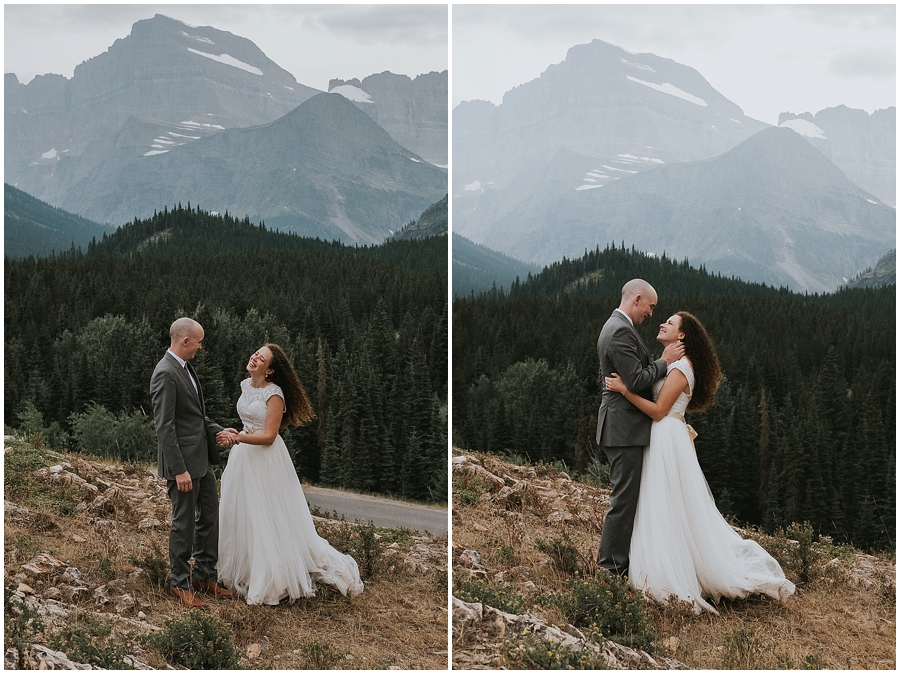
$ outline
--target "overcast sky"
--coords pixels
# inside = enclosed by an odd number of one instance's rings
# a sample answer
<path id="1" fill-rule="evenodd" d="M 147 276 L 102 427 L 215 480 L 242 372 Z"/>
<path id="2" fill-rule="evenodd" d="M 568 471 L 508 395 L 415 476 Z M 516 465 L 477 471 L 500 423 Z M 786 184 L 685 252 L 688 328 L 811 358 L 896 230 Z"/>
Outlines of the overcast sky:
<path id="1" fill-rule="evenodd" d="M 870 112 L 896 105 L 896 13 L 893 5 L 452 5 L 452 106 L 464 100 L 481 99 L 500 104 L 505 91 L 536 78 L 550 65 L 564 61 L 568 48 L 599 38 L 633 52 L 650 52 L 696 69 L 717 91 L 742 108 L 746 116 L 777 125 L 779 112 L 812 113 L 841 104 Z"/>
<path id="2" fill-rule="evenodd" d="M 106 51 L 115 40 L 129 35 L 134 22 L 160 13 L 194 26 L 211 26 L 251 40 L 272 60 L 293 75 L 302 84 L 327 91 L 329 79 L 358 79 L 387 70 L 412 77 L 432 71 L 442 71 L 448 68 L 448 13 L 446 5 L 67 5 L 8 5 L 4 6 L 4 72 L 14 72 L 24 84 L 38 74 L 55 73 L 71 78 L 76 65 Z"/>

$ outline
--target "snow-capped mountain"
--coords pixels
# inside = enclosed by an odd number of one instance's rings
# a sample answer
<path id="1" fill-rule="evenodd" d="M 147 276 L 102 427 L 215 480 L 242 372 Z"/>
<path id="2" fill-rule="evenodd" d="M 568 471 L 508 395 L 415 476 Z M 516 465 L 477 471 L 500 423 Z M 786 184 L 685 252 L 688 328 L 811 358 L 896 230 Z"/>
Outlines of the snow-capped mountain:
<path id="1" fill-rule="evenodd" d="M 722 96 L 695 70 L 652 54 L 634 54 L 603 41 L 571 47 L 562 63 L 550 66 L 539 78 L 508 91 L 499 107 L 482 101 L 461 103 L 453 111 L 454 230 L 481 243 L 483 230 L 510 211 L 540 184 L 554 181 L 560 194 L 571 198 L 622 177 L 666 163 L 696 160 L 715 156 L 731 148 L 768 125 L 744 116 L 740 108 Z"/>
<path id="2" fill-rule="evenodd" d="M 434 165 L 446 167 L 448 155 L 448 77 L 447 70 L 419 75 L 413 79 L 407 76 L 385 72 L 366 77 L 361 82 L 357 79 L 347 81 L 336 79 L 330 81 L 329 93 L 339 93 L 352 101 L 390 134 L 398 142 Z"/>
<path id="3" fill-rule="evenodd" d="M 776 128 L 745 116 L 739 107 L 718 93 L 696 70 L 652 54 L 639 54 L 596 40 L 570 49 L 564 61 L 548 68 L 539 78 L 508 91 L 499 107 L 484 101 L 463 102 L 453 110 L 453 231 L 517 259 L 546 264 L 565 256 L 580 256 L 586 249 L 624 241 L 648 252 L 664 252 L 746 280 L 788 285 L 795 289 L 833 290 L 847 277 L 873 264 L 884 251 L 888 229 L 893 237 L 894 209 L 852 183 L 831 162 L 796 133 L 769 134 Z M 776 183 L 757 172 L 761 162 L 780 180 Z M 837 249 L 849 253 L 842 261 L 831 259 Z M 789 197 L 781 189 L 787 184 L 795 189 Z M 739 154 L 730 153 L 743 143 L 747 146 Z M 819 189 L 826 174 L 828 189 Z M 758 143 L 744 143 L 760 134 Z"/>
<path id="4" fill-rule="evenodd" d="M 136 22 L 129 37 L 117 40 L 107 51 L 77 66 L 71 79 L 56 75 L 39 76 L 24 86 L 12 73 L 5 76 L 5 181 L 42 200 L 60 206 L 69 192 L 118 145 L 127 142 L 136 156 L 158 155 L 226 128 L 246 127 L 270 122 L 288 113 L 319 91 L 295 82 L 295 78 L 265 56 L 250 40 L 210 27 L 194 27 L 158 14 L 151 19 Z"/>
<path id="5" fill-rule="evenodd" d="M 802 114 L 782 113 L 779 117 L 779 126 L 791 128 L 804 137 L 834 163 L 855 183 L 889 205 L 896 207 L 896 108 L 892 107 L 869 114 L 864 111 L 839 106 L 823 110 L 814 115 L 807 112 Z"/>
<path id="6" fill-rule="evenodd" d="M 447 193 L 447 173 L 392 139 L 388 133 L 343 97 L 326 94 L 300 84 L 249 40 L 215 28 L 191 26 L 161 15 L 135 23 L 129 36 L 116 41 L 106 52 L 79 65 L 70 79 L 55 75 L 40 76 L 23 86 L 12 73 L 6 75 L 5 181 L 56 207 L 101 223 L 122 224 L 179 202 L 251 219 L 297 233 L 361 243 L 379 242 Z M 392 104 L 385 93 L 378 104 L 387 111 Z"/>

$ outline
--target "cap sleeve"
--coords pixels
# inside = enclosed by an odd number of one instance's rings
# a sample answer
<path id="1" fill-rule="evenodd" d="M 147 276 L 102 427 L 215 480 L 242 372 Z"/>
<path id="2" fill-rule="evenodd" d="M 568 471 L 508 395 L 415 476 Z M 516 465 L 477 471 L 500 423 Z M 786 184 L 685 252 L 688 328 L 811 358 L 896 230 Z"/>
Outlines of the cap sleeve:
<path id="1" fill-rule="evenodd" d="M 670 371 L 676 369 L 680 370 L 686 377 L 689 389 L 689 395 L 692 395 L 695 379 L 691 365 L 686 358 L 683 357 L 668 366 L 667 371 Z"/>
<path id="2" fill-rule="evenodd" d="M 276 384 L 272 384 L 264 389 L 266 402 L 274 395 L 278 395 L 285 402 L 285 397 L 281 388 Z"/>

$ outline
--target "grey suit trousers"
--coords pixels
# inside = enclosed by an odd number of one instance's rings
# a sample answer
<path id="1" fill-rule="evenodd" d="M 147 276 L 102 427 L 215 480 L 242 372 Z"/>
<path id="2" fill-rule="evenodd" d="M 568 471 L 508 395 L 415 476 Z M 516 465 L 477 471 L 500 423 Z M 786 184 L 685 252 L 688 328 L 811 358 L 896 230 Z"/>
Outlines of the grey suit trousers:
<path id="1" fill-rule="evenodd" d="M 189 590 L 192 574 L 188 559 L 193 555 L 194 560 L 193 578 L 201 582 L 217 581 L 216 565 L 218 557 L 218 501 L 215 473 L 210 469 L 204 476 L 193 480 L 193 489 L 189 492 L 178 491 L 175 480 L 167 480 L 168 493 L 173 509 L 169 540 L 169 557 L 171 572 L 171 586 Z"/>
<path id="2" fill-rule="evenodd" d="M 639 493 L 644 451 L 644 446 L 620 447 L 603 446 L 603 449 L 609 459 L 610 467 L 610 481 L 613 488 L 610 497 L 610 505 L 603 526 L 597 561 L 599 567 L 604 568 L 616 575 L 621 576 L 627 574 L 631 541 Z"/>

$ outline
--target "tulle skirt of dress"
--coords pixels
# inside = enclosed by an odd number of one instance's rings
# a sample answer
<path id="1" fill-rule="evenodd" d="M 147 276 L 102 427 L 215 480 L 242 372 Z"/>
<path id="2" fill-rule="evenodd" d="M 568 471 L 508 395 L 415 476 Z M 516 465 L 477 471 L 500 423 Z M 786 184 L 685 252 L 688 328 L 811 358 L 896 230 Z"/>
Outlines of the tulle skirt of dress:
<path id="1" fill-rule="evenodd" d="M 655 600 L 664 602 L 671 596 L 693 603 L 697 613 L 704 609 L 716 612 L 707 599 L 717 602 L 721 597 L 736 598 L 759 592 L 783 601 L 794 592 L 794 586 L 785 576 L 779 564 L 755 541 L 742 539 L 719 513 L 698 461 L 685 424 L 680 419 L 666 417 L 652 425 L 650 444 L 645 448 L 638 505 L 630 550 L 629 583 Z"/>
<path id="2" fill-rule="evenodd" d="M 248 604 L 276 604 L 286 597 L 293 599 L 315 595 L 315 583 L 333 584 L 343 595 L 355 595 L 363 590 L 356 561 L 337 550 L 317 534 L 304 493 L 282 438 L 278 436 L 270 446 L 238 444 L 231 449 L 221 482 L 218 577 L 223 584 L 245 597 Z"/>

